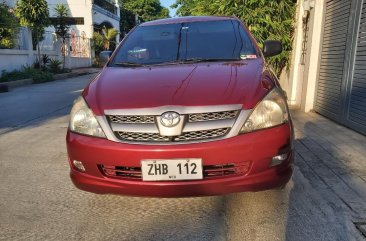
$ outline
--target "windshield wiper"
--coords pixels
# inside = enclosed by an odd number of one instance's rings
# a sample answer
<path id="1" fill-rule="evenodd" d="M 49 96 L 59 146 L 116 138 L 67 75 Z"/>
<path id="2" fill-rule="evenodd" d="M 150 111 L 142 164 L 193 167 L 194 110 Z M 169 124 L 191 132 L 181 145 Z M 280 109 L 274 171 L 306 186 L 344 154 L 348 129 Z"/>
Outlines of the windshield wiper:
<path id="1" fill-rule="evenodd" d="M 161 63 L 161 65 L 174 64 L 187 64 L 191 63 L 208 62 L 217 62 L 234 61 L 238 61 L 242 59 L 235 59 L 237 58 L 230 59 L 222 58 L 224 59 L 216 58 L 190 58 L 188 59 L 184 59 L 169 61 Z"/>
<path id="2" fill-rule="evenodd" d="M 207 62 L 217 62 L 234 61 L 238 61 L 242 59 L 233 58 L 231 59 L 224 58 L 220 59 L 222 58 L 190 58 L 188 59 L 180 60 L 184 63 L 190 63 Z"/>
<path id="3" fill-rule="evenodd" d="M 144 65 L 139 63 L 131 62 L 117 62 L 119 63 L 115 63 L 115 65 L 126 67 L 142 67 L 146 65 Z"/>

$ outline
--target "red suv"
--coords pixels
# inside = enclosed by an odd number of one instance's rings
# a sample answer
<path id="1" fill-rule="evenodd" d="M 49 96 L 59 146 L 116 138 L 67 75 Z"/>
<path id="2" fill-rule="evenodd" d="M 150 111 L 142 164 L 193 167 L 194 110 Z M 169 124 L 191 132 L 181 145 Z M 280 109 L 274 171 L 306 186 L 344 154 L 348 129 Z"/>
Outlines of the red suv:
<path id="1" fill-rule="evenodd" d="M 218 195 L 246 191 L 256 191 L 284 186 L 290 179 L 292 172 L 293 153 L 292 149 L 293 129 L 284 93 L 279 85 L 278 81 L 265 62 L 264 57 L 276 55 L 283 50 L 278 41 L 264 41 L 263 53 L 240 19 L 229 17 L 186 17 L 159 20 L 143 23 L 130 32 L 110 57 L 101 73 L 87 86 L 72 108 L 70 124 L 67 136 L 67 147 L 72 181 L 79 189 L 101 194 L 108 193 L 141 196 L 170 197 Z"/>

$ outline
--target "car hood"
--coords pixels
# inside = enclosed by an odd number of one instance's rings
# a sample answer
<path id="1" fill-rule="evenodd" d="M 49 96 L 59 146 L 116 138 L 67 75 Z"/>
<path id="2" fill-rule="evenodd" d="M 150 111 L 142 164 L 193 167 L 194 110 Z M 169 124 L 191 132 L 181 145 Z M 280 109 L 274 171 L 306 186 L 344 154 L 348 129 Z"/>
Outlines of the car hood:
<path id="1" fill-rule="evenodd" d="M 215 105 L 242 104 L 245 109 L 253 108 L 256 104 L 268 91 L 261 83 L 263 68 L 263 61 L 259 59 L 244 61 L 170 65 L 161 66 L 129 68 L 119 67 L 105 67 L 99 75 L 89 85 L 84 91 L 83 96 L 96 115 L 103 115 L 105 110 L 118 109 L 145 108 L 163 106 L 200 106 Z"/>

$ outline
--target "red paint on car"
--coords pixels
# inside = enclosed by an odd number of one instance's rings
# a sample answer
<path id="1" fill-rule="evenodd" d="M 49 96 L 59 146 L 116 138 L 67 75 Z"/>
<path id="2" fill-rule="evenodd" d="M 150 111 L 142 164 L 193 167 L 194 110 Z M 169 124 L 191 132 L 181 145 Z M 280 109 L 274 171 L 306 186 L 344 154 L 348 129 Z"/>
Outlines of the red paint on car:
<path id="1" fill-rule="evenodd" d="M 265 62 L 263 55 L 246 28 L 238 19 L 229 17 L 185 17 L 147 22 L 137 27 L 124 39 L 100 74 L 87 86 L 73 108 L 67 139 L 67 147 L 73 183 L 80 189 L 101 194 L 106 193 L 140 196 L 171 197 L 217 195 L 246 191 L 256 191 L 283 186 L 291 178 L 293 157 L 292 146 L 293 130 L 284 95 L 277 81 Z M 216 32 L 221 30 L 233 36 L 227 38 L 229 43 L 215 53 L 208 53 L 209 47 L 199 41 L 208 37 L 226 38 Z M 144 181 L 143 175 L 156 175 L 156 181 Z M 171 167 L 172 160 L 180 162 L 177 167 Z M 142 164 L 149 166 L 150 170 L 143 172 Z M 219 41 L 211 45 L 221 46 Z M 218 31 L 213 27 L 218 23 Z M 167 170 L 168 166 L 176 171 Z M 80 162 L 84 168 L 79 168 Z"/>

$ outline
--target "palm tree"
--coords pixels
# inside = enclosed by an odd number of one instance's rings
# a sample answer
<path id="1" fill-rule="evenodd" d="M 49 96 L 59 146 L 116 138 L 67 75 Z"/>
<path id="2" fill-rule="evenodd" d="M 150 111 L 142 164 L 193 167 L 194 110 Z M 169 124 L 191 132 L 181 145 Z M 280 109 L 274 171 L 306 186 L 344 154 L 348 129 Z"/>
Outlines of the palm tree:
<path id="1" fill-rule="evenodd" d="M 65 67 L 66 52 L 65 54 L 66 47 L 66 37 L 67 37 L 70 26 L 67 22 L 67 19 L 70 15 L 69 10 L 66 5 L 62 4 L 57 4 L 54 9 L 56 16 L 55 21 L 53 21 L 53 25 L 55 29 L 56 34 L 62 39 L 62 46 L 63 66 L 63 70 Z"/>
<path id="2" fill-rule="evenodd" d="M 105 50 L 109 50 L 110 48 L 110 44 L 112 43 L 116 43 L 115 39 L 117 35 L 120 32 L 114 28 L 107 28 L 104 26 L 102 30 L 103 42 L 103 46 Z"/>

